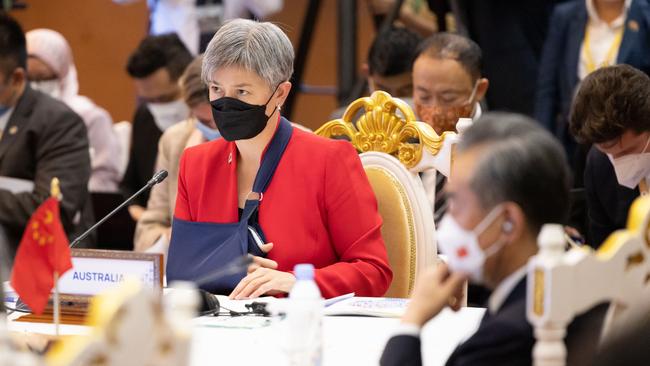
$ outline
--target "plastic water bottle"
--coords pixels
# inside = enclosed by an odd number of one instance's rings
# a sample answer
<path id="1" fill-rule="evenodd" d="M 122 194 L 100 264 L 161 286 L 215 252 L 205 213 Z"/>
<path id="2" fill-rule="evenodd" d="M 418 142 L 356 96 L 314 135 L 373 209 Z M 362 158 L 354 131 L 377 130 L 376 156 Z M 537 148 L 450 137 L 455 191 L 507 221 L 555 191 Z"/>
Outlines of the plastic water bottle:
<path id="1" fill-rule="evenodd" d="M 322 322 L 324 303 L 319 289 L 314 280 L 314 267 L 310 264 L 300 264 L 295 266 L 294 273 L 297 280 L 289 294 L 289 303 L 286 316 L 286 350 L 290 366 L 320 366 L 322 358 Z"/>

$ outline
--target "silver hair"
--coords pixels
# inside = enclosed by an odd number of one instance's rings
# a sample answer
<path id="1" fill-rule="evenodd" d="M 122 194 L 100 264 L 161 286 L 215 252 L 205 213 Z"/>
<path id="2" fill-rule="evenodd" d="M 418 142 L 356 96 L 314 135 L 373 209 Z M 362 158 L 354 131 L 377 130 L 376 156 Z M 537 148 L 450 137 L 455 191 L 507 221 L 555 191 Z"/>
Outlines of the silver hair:
<path id="1" fill-rule="evenodd" d="M 463 152 L 476 147 L 485 147 L 488 151 L 482 152 L 470 184 L 471 189 L 476 193 L 483 209 L 489 209 L 502 202 L 510 201 L 519 204 L 526 217 L 529 226 L 536 234 L 544 223 L 565 223 L 568 217 L 569 207 L 569 193 L 571 178 L 566 156 L 562 147 L 553 136 L 541 127 L 539 123 L 525 116 L 511 113 L 492 112 L 485 114 L 464 133 L 458 151 Z"/>
<path id="2" fill-rule="evenodd" d="M 216 69 L 232 66 L 238 66 L 254 72 L 267 82 L 269 88 L 273 89 L 282 82 L 289 80 L 293 72 L 294 50 L 289 38 L 278 26 L 268 22 L 260 22 L 243 19 L 234 19 L 223 24 L 211 40 L 204 54 L 202 66 L 202 80 L 209 85 L 212 80 L 212 75 Z"/>

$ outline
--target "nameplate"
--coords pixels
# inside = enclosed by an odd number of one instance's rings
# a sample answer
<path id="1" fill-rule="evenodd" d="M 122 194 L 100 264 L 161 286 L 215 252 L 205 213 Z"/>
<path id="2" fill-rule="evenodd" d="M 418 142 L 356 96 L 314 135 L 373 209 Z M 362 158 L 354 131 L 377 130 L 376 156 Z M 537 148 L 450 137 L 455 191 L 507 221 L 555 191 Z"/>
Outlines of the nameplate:
<path id="1" fill-rule="evenodd" d="M 141 253 L 126 251 L 83 249 L 71 249 L 73 267 L 59 279 L 59 292 L 66 295 L 81 296 L 94 296 L 116 286 L 128 278 L 134 278 L 141 281 L 144 287 L 157 291 L 161 291 L 163 283 L 163 256 L 159 253 Z"/>

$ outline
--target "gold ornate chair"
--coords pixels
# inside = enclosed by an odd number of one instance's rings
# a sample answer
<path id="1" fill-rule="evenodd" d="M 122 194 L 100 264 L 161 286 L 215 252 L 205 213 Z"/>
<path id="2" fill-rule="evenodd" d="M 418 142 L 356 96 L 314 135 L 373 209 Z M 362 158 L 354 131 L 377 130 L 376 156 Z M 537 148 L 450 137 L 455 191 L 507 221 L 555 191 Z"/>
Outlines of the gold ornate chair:
<path id="1" fill-rule="evenodd" d="M 599 338 L 606 336 L 613 323 L 625 320 L 627 310 L 643 302 L 650 303 L 650 197 L 646 196 L 635 200 L 630 210 L 626 229 L 613 232 L 597 251 L 585 248 L 574 248 L 565 253 L 566 242 L 563 227 L 559 225 L 545 225 L 539 237 L 539 253 L 528 262 L 528 319 L 534 327 L 537 341 L 533 351 L 534 364 L 538 366 L 567 364 L 567 349 L 564 339 L 567 327 L 576 316 L 604 302 L 610 303 Z"/>
<path id="2" fill-rule="evenodd" d="M 451 173 L 451 161 L 453 146 L 458 140 L 456 133 L 446 133 L 439 137 L 429 125 L 416 121 L 414 113 L 406 103 L 382 91 L 376 91 L 369 97 L 360 98 L 349 105 L 342 118 L 328 122 L 314 133 L 328 138 L 341 137 L 349 139 L 359 153 L 363 165 L 378 201 L 379 212 L 383 219 L 382 234 L 386 244 L 390 263 L 394 273 L 393 281 L 385 296 L 392 297 L 409 297 L 417 274 L 426 267 L 437 262 L 437 255 L 433 214 L 418 173 L 428 169 L 436 169 L 447 176 Z M 357 120 L 353 120 L 359 112 L 363 113 Z"/>

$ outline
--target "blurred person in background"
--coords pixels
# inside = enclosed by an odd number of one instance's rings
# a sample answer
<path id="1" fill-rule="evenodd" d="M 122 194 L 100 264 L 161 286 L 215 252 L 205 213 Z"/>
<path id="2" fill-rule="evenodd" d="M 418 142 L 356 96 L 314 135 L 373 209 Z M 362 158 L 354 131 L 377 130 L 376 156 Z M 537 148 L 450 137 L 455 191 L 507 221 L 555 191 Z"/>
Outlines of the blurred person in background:
<path id="1" fill-rule="evenodd" d="M 582 187 L 582 176 L 587 152 L 590 146 L 579 147 L 569 130 L 569 114 L 576 90 L 580 82 L 589 74 L 601 67 L 618 64 L 628 64 L 646 73 L 650 73 L 650 5 L 647 0 L 577 0 L 556 6 L 549 23 L 551 25 L 543 50 L 538 78 L 535 108 L 535 118 L 561 141 L 567 153 L 575 173 L 576 186 Z"/>
<path id="2" fill-rule="evenodd" d="M 263 19 L 281 10 L 283 6 L 284 0 L 147 0 L 147 4 L 150 11 L 149 22 L 149 35 L 159 35 L 176 32 L 191 54 L 196 55 L 204 51 L 215 32 L 225 20 L 237 18 L 248 18 Z M 136 2 L 141 0 L 112 0 L 116 3 L 125 4 Z"/>
<path id="3" fill-rule="evenodd" d="M 628 65 L 616 65 L 599 69 L 588 75 L 583 81 L 574 99 L 570 119 L 570 130 L 574 138 L 583 145 L 591 147 L 587 156 L 584 177 L 589 234 L 588 244 L 595 248 L 599 247 L 611 233 L 626 226 L 630 205 L 640 195 L 650 193 L 648 186 L 650 182 L 650 117 L 650 77 L 645 73 Z"/>
<path id="4" fill-rule="evenodd" d="M 97 105 L 89 98 L 79 95 L 79 87 L 76 70 L 71 49 L 65 38 L 58 32 L 48 29 L 36 29 L 26 33 L 28 58 L 27 62 L 28 77 L 31 87 L 65 103 L 83 119 L 87 129 L 90 148 L 91 166 L 92 170 L 88 188 L 92 192 L 117 192 L 120 179 L 119 165 L 121 150 L 118 139 L 113 130 L 113 120 L 107 111 Z"/>
<path id="5" fill-rule="evenodd" d="M 12 258 L 29 219 L 38 206 L 50 196 L 51 181 L 55 177 L 59 179 L 62 196 L 61 207 L 61 221 L 69 238 L 73 238 L 82 233 L 93 220 L 88 185 L 91 170 L 87 129 L 82 119 L 64 103 L 30 87 L 27 78 L 27 48 L 25 36 L 19 24 L 12 18 L 0 12 L 0 179 L 0 224 L 6 233 Z M 93 240 L 91 238 L 80 246 L 85 246 Z"/>
<path id="6" fill-rule="evenodd" d="M 619 64 L 629 64 L 647 73 L 650 72 L 650 20 L 650 5 L 647 0 L 575 0 L 556 6 L 550 19 L 548 36 L 544 45 L 537 83 L 537 91 L 535 103 L 535 117 L 546 128 L 558 138 L 566 150 L 574 174 L 574 189 L 572 193 L 571 235 L 581 241 L 599 245 L 602 238 L 590 237 L 590 219 L 587 212 L 586 184 L 583 180 L 589 151 L 591 147 L 590 143 L 579 144 L 569 131 L 569 114 L 579 84 L 591 73 L 604 66 Z"/>
<path id="7" fill-rule="evenodd" d="M 430 35 L 437 31 L 446 31 L 445 14 L 434 14 L 429 5 L 437 1 L 433 0 L 426 1 L 422 0 L 405 0 L 402 4 L 397 17 L 394 23 L 396 25 L 405 27 L 411 31 L 425 37 Z M 385 17 L 389 15 L 397 4 L 397 0 L 366 0 L 369 10 L 373 16 L 373 20 L 376 30 L 380 29 Z"/>
<path id="8" fill-rule="evenodd" d="M 437 33 L 421 42 L 416 51 L 412 74 L 415 112 L 420 120 L 430 125 L 440 135 L 447 131 L 456 131 L 456 124 L 459 118 L 467 118 L 478 119 L 482 113 L 480 102 L 483 98 L 489 86 L 488 80 L 481 75 L 482 51 L 474 41 L 460 35 L 449 33 Z M 443 188 L 447 179 L 443 175 L 435 171 L 427 171 L 420 174 L 422 180 L 434 213 L 434 222 L 439 223 L 446 210 L 446 201 Z"/>
<path id="9" fill-rule="evenodd" d="M 165 130 L 177 123 L 186 120 L 190 115 L 190 111 L 182 97 L 178 80 L 193 58 L 176 34 L 172 33 L 158 36 L 147 36 L 139 45 L 129 58 L 127 68 L 129 75 L 133 78 L 139 101 L 133 120 L 129 160 L 120 188 L 126 197 L 130 196 L 147 183 L 154 173 L 159 138 Z M 149 196 L 149 192 L 145 192 L 135 199 L 129 208 L 129 212 L 134 221 L 138 221 L 147 203 Z"/>
<path id="10" fill-rule="evenodd" d="M 422 121 L 428 123 L 440 135 L 447 131 L 455 131 L 458 118 L 480 118 L 482 111 L 480 104 L 488 89 L 489 81 L 482 74 L 482 53 L 480 47 L 473 41 L 460 35 L 449 33 L 437 33 L 423 41 L 417 48 L 412 74 L 413 82 L 413 95 L 416 113 Z"/>
<path id="11" fill-rule="evenodd" d="M 401 27 L 391 27 L 386 32 L 377 34 L 370 47 L 366 62 L 362 65 L 362 70 L 367 76 L 368 90 L 371 95 L 376 90 L 381 90 L 405 101 L 413 108 L 413 85 L 411 72 L 414 57 L 421 37 L 405 28 Z M 343 106 L 330 115 L 331 119 L 341 118 L 348 106 Z"/>
<path id="12" fill-rule="evenodd" d="M 156 170 L 167 170 L 169 174 L 168 178 L 159 184 L 153 187 L 146 209 L 137 224 L 134 241 L 134 250 L 139 251 L 156 251 L 166 254 L 171 233 L 171 222 L 176 200 L 178 181 L 178 169 L 181 155 L 185 148 L 220 138 L 220 134 L 213 119 L 207 87 L 201 78 L 202 57 L 198 56 L 188 67 L 180 78 L 180 84 L 183 98 L 191 112 L 191 117 L 171 127 L 163 133 L 158 145 L 158 154 L 156 166 Z"/>

